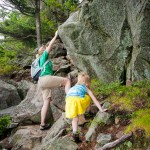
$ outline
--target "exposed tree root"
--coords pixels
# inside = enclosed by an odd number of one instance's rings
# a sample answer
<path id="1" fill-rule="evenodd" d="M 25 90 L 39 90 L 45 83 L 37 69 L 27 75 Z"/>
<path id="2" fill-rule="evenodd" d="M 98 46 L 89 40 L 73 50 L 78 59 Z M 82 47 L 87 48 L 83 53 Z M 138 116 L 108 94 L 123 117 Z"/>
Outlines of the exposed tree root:
<path id="1" fill-rule="evenodd" d="M 130 138 L 131 136 L 132 138 L 132 133 L 128 133 L 130 134 L 127 134 L 116 140 L 112 142 L 106 144 L 102 147 L 95 150 L 107 150 L 115 147 L 124 141 Z"/>

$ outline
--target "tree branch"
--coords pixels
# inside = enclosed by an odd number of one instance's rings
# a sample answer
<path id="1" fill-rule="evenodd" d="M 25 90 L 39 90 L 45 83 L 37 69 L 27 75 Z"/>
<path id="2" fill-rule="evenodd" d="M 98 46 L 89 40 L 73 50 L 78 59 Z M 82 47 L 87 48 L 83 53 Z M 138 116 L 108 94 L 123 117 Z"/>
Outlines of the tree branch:
<path id="1" fill-rule="evenodd" d="M 5 34 L 3 35 L 8 35 L 19 40 L 21 40 L 31 38 L 35 38 L 36 40 L 36 35 L 27 35 L 27 36 L 24 34 L 20 35 L 22 34 L 13 33 L 9 31 L 1 30 L 0 33 Z M 0 29 L 1 29 L 1 28 L 0 27 Z"/>
<path id="2" fill-rule="evenodd" d="M 116 141 L 105 144 L 103 147 L 96 149 L 99 150 L 105 150 L 110 149 L 115 147 L 124 141 L 130 138 L 130 136 L 131 138 L 133 134 L 132 133 L 128 133 L 130 134 L 127 134 L 123 136 L 119 139 L 116 140 Z"/>
<path id="3" fill-rule="evenodd" d="M 28 7 L 26 3 L 23 1 L 10 0 L 6 0 L 10 2 L 8 3 L 10 3 L 23 14 L 29 16 L 34 16 L 35 15 L 34 8 L 30 7 Z"/>
<path id="4" fill-rule="evenodd" d="M 2 42 L 6 42 L 17 41 L 15 40 L 21 41 L 25 39 L 32 38 L 36 39 L 36 36 L 28 36 L 30 37 L 26 36 L 28 37 L 20 37 L 20 38 L 18 37 L 14 37 L 14 39 L 0 39 L 0 43 Z"/>
<path id="5" fill-rule="evenodd" d="M 5 2 L 7 1 L 2 0 L 2 4 L 1 2 L 0 7 L 2 7 L 2 8 L 10 11 L 14 11 L 12 10 L 16 8 L 12 6 L 14 5 L 10 5 L 12 4 Z M 9 8 L 10 8 L 10 9 L 9 10 Z"/>

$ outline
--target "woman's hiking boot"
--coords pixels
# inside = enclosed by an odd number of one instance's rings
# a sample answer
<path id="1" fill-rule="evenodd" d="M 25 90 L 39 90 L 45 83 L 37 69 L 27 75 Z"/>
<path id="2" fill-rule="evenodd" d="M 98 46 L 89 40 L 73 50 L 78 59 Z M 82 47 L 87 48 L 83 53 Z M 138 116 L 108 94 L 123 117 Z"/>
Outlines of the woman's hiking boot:
<path id="1" fill-rule="evenodd" d="M 40 125 L 40 130 L 45 130 L 50 128 L 50 124 L 46 124 L 44 125 Z"/>

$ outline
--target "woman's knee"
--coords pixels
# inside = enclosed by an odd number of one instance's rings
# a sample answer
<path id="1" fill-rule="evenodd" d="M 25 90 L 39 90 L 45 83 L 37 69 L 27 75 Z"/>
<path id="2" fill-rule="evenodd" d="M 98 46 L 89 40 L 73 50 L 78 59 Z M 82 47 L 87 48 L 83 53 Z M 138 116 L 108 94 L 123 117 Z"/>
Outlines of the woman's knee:
<path id="1" fill-rule="evenodd" d="M 63 82 L 64 80 L 63 85 L 70 84 L 71 83 L 70 79 L 66 78 L 64 78 Z"/>

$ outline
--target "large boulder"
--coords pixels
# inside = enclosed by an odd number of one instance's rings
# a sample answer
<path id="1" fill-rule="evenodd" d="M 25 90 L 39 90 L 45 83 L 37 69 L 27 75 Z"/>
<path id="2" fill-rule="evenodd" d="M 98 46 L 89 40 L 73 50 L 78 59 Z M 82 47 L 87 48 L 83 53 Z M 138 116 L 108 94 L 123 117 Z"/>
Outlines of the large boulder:
<path id="1" fill-rule="evenodd" d="M 21 102 L 21 98 L 20 98 L 17 90 L 16 87 L 1 80 L 0 81 L 0 110 L 5 109 L 9 107 L 17 105 Z"/>
<path id="2" fill-rule="evenodd" d="M 65 110 L 65 88 L 63 87 L 57 87 L 59 88 L 54 88 L 52 91 L 52 104 L 56 106 L 58 108 L 63 111 Z"/>
<path id="3" fill-rule="evenodd" d="M 17 82 L 17 89 L 21 99 L 23 100 L 26 96 L 28 91 L 33 84 L 32 82 L 26 80 L 22 80 L 19 82 Z"/>
<path id="4" fill-rule="evenodd" d="M 36 84 L 33 84 L 28 92 L 26 97 L 15 109 L 13 113 L 13 122 L 18 123 L 29 124 L 38 123 L 39 125 L 40 121 L 40 116 L 41 116 L 40 114 L 43 103 L 42 94 L 40 90 L 38 88 Z M 47 121 L 49 121 L 52 125 L 53 121 L 53 116 L 50 108 L 49 106 L 49 110 L 47 116 Z"/>
<path id="5" fill-rule="evenodd" d="M 41 150 L 77 150 L 78 149 L 78 145 L 69 138 L 67 137 L 61 137 L 59 138 L 54 140 L 53 143 L 52 143 L 49 145 L 44 149 Z"/>
<path id="6" fill-rule="evenodd" d="M 16 107 L 12 113 L 13 115 L 13 122 L 18 123 L 30 124 L 35 123 L 40 123 L 40 119 L 41 115 L 40 114 L 43 103 L 42 93 L 41 92 L 39 88 L 38 90 L 37 84 L 33 84 L 27 94 L 26 98 L 17 106 Z M 49 110 L 47 116 L 47 121 L 51 123 L 53 123 L 53 121 L 56 121 L 61 115 L 62 111 L 66 110 L 65 109 L 65 96 L 64 87 L 60 87 L 52 89 L 52 100 L 51 105 L 49 108 Z"/>
<path id="7" fill-rule="evenodd" d="M 48 132 L 46 136 L 42 141 L 41 145 L 37 147 L 35 147 L 35 150 L 37 149 L 42 150 L 46 150 L 46 149 L 48 150 L 48 148 L 55 140 L 60 139 L 58 138 L 62 136 L 65 129 L 67 125 L 67 123 L 63 115 L 53 124 L 53 125 Z M 64 144 L 65 146 L 65 143 Z"/>
<path id="8" fill-rule="evenodd" d="M 109 124 L 110 123 L 110 119 L 111 115 L 109 113 L 105 112 L 101 113 L 102 112 L 98 112 L 94 118 L 88 130 L 88 131 L 85 136 L 87 142 L 88 141 L 92 141 L 94 138 L 96 131 L 96 130 L 99 125 L 100 124 L 104 124 L 102 125 Z"/>
<path id="9" fill-rule="evenodd" d="M 134 0 L 130 1 L 126 0 L 125 1 L 115 0 L 97 0 L 87 1 L 85 0 L 79 10 L 71 15 L 67 21 L 59 27 L 59 35 L 76 67 L 87 72 L 92 76 L 97 77 L 105 81 L 116 81 L 121 80 L 125 82 L 128 78 L 133 81 L 145 78 L 150 79 L 150 54 L 149 56 L 150 48 L 150 16 L 149 18 L 150 10 L 150 6 L 148 1 Z"/>
<path id="10" fill-rule="evenodd" d="M 37 125 L 34 125 L 30 126 L 21 126 L 17 128 L 15 133 L 9 137 L 9 142 L 13 145 L 13 149 L 11 150 L 18 150 L 22 149 L 29 150 L 33 149 L 36 145 L 41 144 L 41 140 L 46 136 L 47 132 L 47 131 L 42 132 L 42 131 L 39 130 L 39 126 Z"/>

